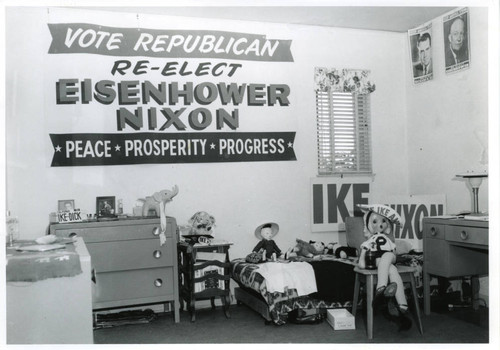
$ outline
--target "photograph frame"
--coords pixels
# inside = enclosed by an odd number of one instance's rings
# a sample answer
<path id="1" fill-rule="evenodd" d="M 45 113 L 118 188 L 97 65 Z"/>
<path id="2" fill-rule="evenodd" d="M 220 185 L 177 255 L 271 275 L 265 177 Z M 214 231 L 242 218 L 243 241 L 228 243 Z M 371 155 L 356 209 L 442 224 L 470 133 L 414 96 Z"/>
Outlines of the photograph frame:
<path id="1" fill-rule="evenodd" d="M 73 199 L 67 199 L 65 200 L 58 200 L 58 210 L 59 212 L 64 211 L 74 211 L 75 209 L 75 200 Z M 71 207 L 67 207 L 67 204 L 71 205 L 69 206 Z"/>
<path id="2" fill-rule="evenodd" d="M 470 68 L 471 52 L 470 27 L 469 8 L 465 7 L 457 10 L 443 17 L 444 54 L 445 58 L 445 73 L 450 74 Z M 453 37 L 452 32 L 452 26 L 456 20 L 461 20 L 461 25 L 457 24 L 459 27 L 458 31 L 462 30 L 461 40 L 459 40 L 460 44 L 460 48 L 457 48 L 454 54 L 452 54 L 451 43 Z"/>
<path id="3" fill-rule="evenodd" d="M 116 209 L 116 200 L 115 196 L 99 196 L 101 197 L 96 197 L 96 211 L 97 217 L 115 217 Z"/>

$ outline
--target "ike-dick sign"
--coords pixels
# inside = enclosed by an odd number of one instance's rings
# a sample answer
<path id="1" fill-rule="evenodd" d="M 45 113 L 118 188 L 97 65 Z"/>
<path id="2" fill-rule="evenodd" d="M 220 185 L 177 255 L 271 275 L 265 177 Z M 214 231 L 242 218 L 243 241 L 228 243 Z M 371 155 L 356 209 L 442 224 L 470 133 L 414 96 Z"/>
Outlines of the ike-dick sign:
<path id="1" fill-rule="evenodd" d="M 166 163 L 241 162 L 258 161 L 296 161 L 294 149 L 295 131 L 281 131 L 245 132 L 240 130 L 240 118 L 244 118 L 242 111 L 265 109 L 266 114 L 290 106 L 290 86 L 284 83 L 243 82 L 235 78 L 246 69 L 244 61 L 253 61 L 252 73 L 256 64 L 264 65 L 269 62 L 293 62 L 290 40 L 270 39 L 263 35 L 231 32 L 199 30 L 175 30 L 122 28 L 82 23 L 49 23 L 48 27 L 52 40 L 48 51 L 49 59 L 59 62 L 61 57 L 68 57 L 68 63 L 76 56 L 80 61 L 95 55 L 106 57 L 99 73 L 92 73 L 93 67 L 82 77 L 75 76 L 74 69 L 57 71 L 53 81 L 55 95 L 50 95 L 56 118 L 68 118 L 61 111 L 73 106 L 72 113 L 89 113 L 90 108 L 98 113 L 81 117 L 93 117 L 93 126 L 101 124 L 95 120 L 109 114 L 103 132 L 86 132 L 85 125 L 79 125 L 76 133 L 49 133 L 53 154 L 51 167 Z M 109 130 L 110 122 L 116 126 Z M 106 76 L 101 72 L 107 70 Z"/>

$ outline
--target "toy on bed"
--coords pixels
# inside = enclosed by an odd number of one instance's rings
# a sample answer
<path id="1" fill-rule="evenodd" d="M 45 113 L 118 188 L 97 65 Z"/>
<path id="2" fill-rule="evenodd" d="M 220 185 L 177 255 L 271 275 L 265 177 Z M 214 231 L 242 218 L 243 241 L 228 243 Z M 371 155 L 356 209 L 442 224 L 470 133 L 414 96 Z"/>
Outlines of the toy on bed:
<path id="1" fill-rule="evenodd" d="M 375 296 L 373 302 L 375 308 L 381 307 L 385 300 L 388 300 L 388 308 L 389 314 L 395 317 L 399 324 L 400 330 L 408 330 L 411 326 L 411 320 L 408 316 L 408 308 L 402 280 L 395 265 L 396 259 L 396 245 L 393 240 L 392 231 L 393 225 L 402 225 L 402 220 L 399 214 L 392 208 L 384 205 L 377 204 L 373 205 L 361 205 L 359 206 L 364 213 L 365 235 L 368 239 L 361 244 L 361 251 L 358 265 L 362 268 L 376 268 L 378 276 Z M 393 298 L 395 297 L 397 305 L 394 304 Z"/>
<path id="2" fill-rule="evenodd" d="M 248 255 L 246 259 L 248 261 L 256 263 L 270 260 L 271 261 L 277 261 L 277 258 L 281 256 L 281 250 L 277 245 L 273 238 L 279 231 L 279 225 L 275 223 L 269 222 L 270 223 L 265 223 L 259 226 L 255 229 L 255 236 L 260 239 L 259 243 L 254 247 L 251 254 Z"/>
<path id="3" fill-rule="evenodd" d="M 312 258 L 319 257 L 323 254 L 325 250 L 325 246 L 323 242 L 315 241 L 311 241 L 307 242 L 300 239 L 296 239 L 296 245 L 288 250 L 285 255 L 285 259 L 300 257 Z"/>
<path id="4" fill-rule="evenodd" d="M 356 248 L 347 246 L 343 246 L 336 242 L 332 242 L 334 243 L 328 243 L 325 248 L 325 254 L 332 255 L 333 255 L 337 258 L 340 258 L 345 259 L 349 257 L 357 257 L 358 255 L 358 251 Z"/>

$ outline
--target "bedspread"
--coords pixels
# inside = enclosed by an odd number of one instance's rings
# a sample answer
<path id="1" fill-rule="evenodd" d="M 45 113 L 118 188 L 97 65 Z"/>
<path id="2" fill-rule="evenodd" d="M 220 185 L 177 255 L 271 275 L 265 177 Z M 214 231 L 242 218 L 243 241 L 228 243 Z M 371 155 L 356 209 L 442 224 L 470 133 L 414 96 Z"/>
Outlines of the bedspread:
<path id="1" fill-rule="evenodd" d="M 311 264 L 313 268 L 316 280 L 317 292 L 304 296 L 299 296 L 295 288 L 286 288 L 284 292 L 270 292 L 268 290 L 265 278 L 259 273 L 259 265 L 245 262 L 243 258 L 235 259 L 231 261 L 231 278 L 235 281 L 242 287 L 253 290 L 263 298 L 269 307 L 270 316 L 273 322 L 278 325 L 286 324 L 289 312 L 295 309 L 309 309 L 316 308 L 320 309 L 341 308 L 349 308 L 352 304 L 354 282 L 353 261 L 344 259 L 340 259 L 329 256 L 322 259 L 313 259 L 301 258 L 300 261 L 305 261 Z"/>

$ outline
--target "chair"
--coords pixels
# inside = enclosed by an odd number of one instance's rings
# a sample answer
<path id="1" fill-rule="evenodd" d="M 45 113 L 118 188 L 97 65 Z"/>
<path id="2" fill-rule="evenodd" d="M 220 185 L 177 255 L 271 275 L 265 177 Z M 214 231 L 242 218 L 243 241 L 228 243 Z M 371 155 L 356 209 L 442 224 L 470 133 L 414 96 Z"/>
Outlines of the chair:
<path id="1" fill-rule="evenodd" d="M 373 311 L 372 304 L 374 296 L 374 292 L 377 282 L 377 270 L 362 269 L 357 266 L 354 268 L 355 274 L 355 281 L 353 301 L 352 312 L 353 316 L 356 316 L 359 295 L 360 283 L 364 281 L 366 288 L 366 307 L 367 329 L 367 335 L 369 339 L 373 339 Z M 347 217 L 345 221 L 346 225 L 346 236 L 348 246 L 359 248 L 360 244 L 365 240 L 363 232 L 364 228 L 363 217 Z M 417 270 L 415 267 L 403 266 L 398 265 L 397 269 L 404 283 L 410 283 L 417 318 L 417 322 L 420 333 L 423 334 L 423 329 L 416 289 L 416 284 L 414 274 Z"/>

